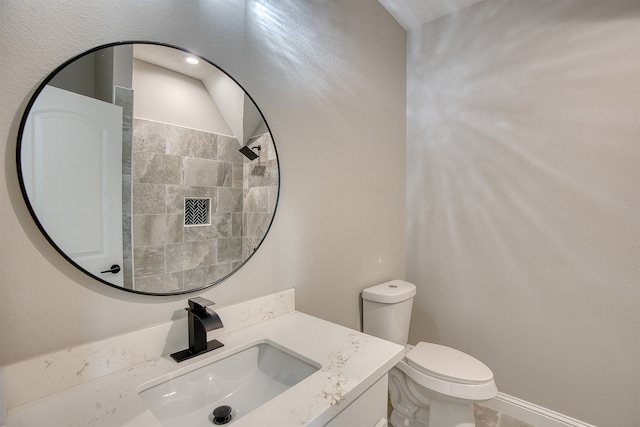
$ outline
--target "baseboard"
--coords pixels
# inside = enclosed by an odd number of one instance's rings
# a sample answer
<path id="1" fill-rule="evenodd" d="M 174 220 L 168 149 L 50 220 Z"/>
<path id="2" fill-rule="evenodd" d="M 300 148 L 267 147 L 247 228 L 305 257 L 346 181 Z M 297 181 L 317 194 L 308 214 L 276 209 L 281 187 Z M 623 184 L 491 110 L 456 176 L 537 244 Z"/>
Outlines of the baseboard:
<path id="1" fill-rule="evenodd" d="M 597 427 L 572 418 L 571 418 L 556 412 L 523 400 L 503 393 L 500 393 L 493 399 L 480 404 L 501 413 L 508 415 L 536 427 Z"/>

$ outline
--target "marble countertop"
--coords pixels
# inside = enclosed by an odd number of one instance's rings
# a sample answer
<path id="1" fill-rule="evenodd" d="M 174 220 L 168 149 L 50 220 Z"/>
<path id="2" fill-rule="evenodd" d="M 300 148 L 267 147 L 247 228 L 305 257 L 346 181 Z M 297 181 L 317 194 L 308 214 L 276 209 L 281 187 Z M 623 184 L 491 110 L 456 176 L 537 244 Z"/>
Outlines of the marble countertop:
<path id="1" fill-rule="evenodd" d="M 7 415 L 7 427 L 48 427 L 67 426 L 90 427 L 98 426 L 161 427 L 159 423 L 138 394 L 145 383 L 179 370 L 186 371 L 190 365 L 201 364 L 204 359 L 213 362 L 228 356 L 249 343 L 269 340 L 319 364 L 322 368 L 304 380 L 233 423 L 232 427 L 254 427 L 321 426 L 327 423 L 379 379 L 402 358 L 403 347 L 296 311 L 291 311 L 275 317 L 216 337 L 226 346 L 178 364 L 166 354 L 94 379 L 11 409 Z"/>

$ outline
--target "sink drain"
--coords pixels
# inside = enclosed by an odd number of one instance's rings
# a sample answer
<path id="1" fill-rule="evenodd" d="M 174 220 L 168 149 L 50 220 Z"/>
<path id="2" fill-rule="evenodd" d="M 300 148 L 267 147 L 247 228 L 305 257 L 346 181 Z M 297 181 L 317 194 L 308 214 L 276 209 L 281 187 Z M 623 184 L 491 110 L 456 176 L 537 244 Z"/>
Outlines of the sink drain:
<path id="1" fill-rule="evenodd" d="M 232 409 L 229 405 L 224 405 L 218 407 L 214 409 L 212 414 L 213 416 L 213 423 L 217 425 L 221 425 L 226 424 L 230 422 L 232 417 L 231 412 L 232 414 Z"/>

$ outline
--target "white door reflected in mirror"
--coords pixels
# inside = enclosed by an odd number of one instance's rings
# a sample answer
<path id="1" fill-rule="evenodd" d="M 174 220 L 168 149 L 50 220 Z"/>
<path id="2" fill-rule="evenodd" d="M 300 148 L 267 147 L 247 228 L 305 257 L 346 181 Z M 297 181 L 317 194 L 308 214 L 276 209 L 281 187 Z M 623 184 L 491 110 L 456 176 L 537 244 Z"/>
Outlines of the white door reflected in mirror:
<path id="1" fill-rule="evenodd" d="M 25 126 L 22 150 L 22 161 L 24 185 L 31 201 L 33 209 L 50 236 L 72 261 L 95 276 L 108 275 L 108 281 L 123 286 L 123 273 L 100 273 L 116 265 L 123 266 L 122 216 L 122 107 L 47 85 L 38 97 L 32 108 Z"/>

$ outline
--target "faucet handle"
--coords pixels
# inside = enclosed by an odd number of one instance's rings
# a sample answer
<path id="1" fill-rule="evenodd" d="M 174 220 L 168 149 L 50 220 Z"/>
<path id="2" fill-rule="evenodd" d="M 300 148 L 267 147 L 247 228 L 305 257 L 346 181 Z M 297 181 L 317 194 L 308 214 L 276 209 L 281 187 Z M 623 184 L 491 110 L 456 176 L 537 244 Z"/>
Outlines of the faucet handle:
<path id="1" fill-rule="evenodd" d="M 188 299 L 188 303 L 191 310 L 200 311 L 204 311 L 206 306 L 214 305 L 215 303 L 214 302 L 209 300 L 202 297 L 196 297 Z"/>

